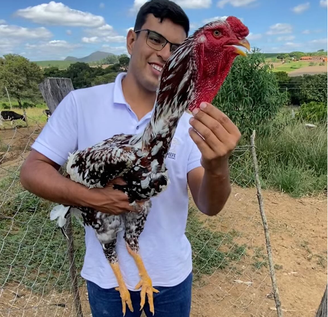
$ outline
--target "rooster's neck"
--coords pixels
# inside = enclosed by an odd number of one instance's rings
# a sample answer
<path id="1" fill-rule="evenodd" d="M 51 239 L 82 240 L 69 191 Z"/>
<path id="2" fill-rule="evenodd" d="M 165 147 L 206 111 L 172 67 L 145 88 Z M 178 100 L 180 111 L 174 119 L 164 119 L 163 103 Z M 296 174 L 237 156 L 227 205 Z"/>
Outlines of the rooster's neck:
<path id="1" fill-rule="evenodd" d="M 156 104 L 155 107 L 154 112 L 150 121 L 146 127 L 142 137 L 142 141 L 143 147 L 152 149 L 156 146 L 161 146 L 161 150 L 163 154 L 166 154 L 168 151 L 175 132 L 178 124 L 179 120 L 185 111 L 187 107 L 187 102 L 181 102 L 176 98 L 175 98 L 169 102 L 165 102 Z"/>
<path id="2" fill-rule="evenodd" d="M 169 148 L 178 124 L 179 120 L 190 104 L 194 102 L 196 94 L 195 81 L 195 76 L 197 72 L 197 67 L 193 55 L 194 48 L 192 38 L 188 38 L 184 45 L 180 46 L 167 62 L 164 66 L 157 95 L 156 102 L 152 116 L 142 135 L 132 139 L 132 143 L 142 142 L 142 148 L 155 152 L 160 149 L 163 155 L 167 154 Z"/>

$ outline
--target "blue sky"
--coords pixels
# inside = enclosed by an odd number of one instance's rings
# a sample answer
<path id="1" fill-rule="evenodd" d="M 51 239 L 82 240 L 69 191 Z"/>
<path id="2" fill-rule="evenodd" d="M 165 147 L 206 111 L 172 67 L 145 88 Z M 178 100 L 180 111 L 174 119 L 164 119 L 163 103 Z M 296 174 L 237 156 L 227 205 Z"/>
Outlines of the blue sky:
<path id="1" fill-rule="evenodd" d="M 63 59 L 67 56 L 83 57 L 97 50 L 111 52 L 117 54 L 126 53 L 125 42 L 125 37 L 129 28 L 133 26 L 137 10 L 146 0 L 83 0 L 65 0 L 61 2 L 36 0 L 0 0 L 0 55 L 11 53 L 20 54 L 33 61 L 42 60 Z M 315 51 L 322 48 L 327 49 L 327 0 L 189 0 L 174 0 L 186 11 L 191 23 L 191 33 L 197 28 L 217 17 L 233 15 L 241 19 L 248 27 L 250 31 L 248 38 L 252 47 L 260 48 L 262 52 L 289 52 L 298 50 L 306 52 Z"/>

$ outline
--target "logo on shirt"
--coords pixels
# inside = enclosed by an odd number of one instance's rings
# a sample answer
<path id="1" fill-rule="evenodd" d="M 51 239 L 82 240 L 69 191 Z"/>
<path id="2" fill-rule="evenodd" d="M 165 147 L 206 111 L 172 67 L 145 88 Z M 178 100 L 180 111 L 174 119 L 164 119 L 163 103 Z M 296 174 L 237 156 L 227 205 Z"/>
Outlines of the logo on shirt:
<path id="1" fill-rule="evenodd" d="M 180 141 L 178 139 L 174 138 L 173 139 L 171 143 L 171 146 L 167 155 L 167 158 L 175 160 L 176 158 L 176 154 L 178 146 L 180 143 Z"/>

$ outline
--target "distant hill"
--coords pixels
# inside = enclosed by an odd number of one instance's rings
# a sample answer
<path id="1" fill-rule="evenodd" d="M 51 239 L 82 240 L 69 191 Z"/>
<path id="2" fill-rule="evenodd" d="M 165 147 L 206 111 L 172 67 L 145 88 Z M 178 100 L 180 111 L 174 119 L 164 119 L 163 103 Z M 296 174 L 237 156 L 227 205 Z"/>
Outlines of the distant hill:
<path id="1" fill-rule="evenodd" d="M 82 58 L 78 58 L 70 56 L 66 57 L 64 61 L 79 62 L 83 62 L 87 63 L 99 61 L 109 56 L 113 56 L 116 54 L 99 51 L 97 51 L 87 56 Z"/>

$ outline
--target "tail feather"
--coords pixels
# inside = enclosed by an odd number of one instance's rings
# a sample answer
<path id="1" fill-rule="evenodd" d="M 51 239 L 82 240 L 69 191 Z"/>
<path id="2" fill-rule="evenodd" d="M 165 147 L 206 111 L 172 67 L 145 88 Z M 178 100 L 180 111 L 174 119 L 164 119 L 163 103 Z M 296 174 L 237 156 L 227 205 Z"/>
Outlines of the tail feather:
<path id="1" fill-rule="evenodd" d="M 66 216 L 69 211 L 70 207 L 71 206 L 57 205 L 51 210 L 50 215 L 50 220 L 56 220 L 57 218 L 57 223 L 60 228 L 63 228 L 66 222 Z"/>

